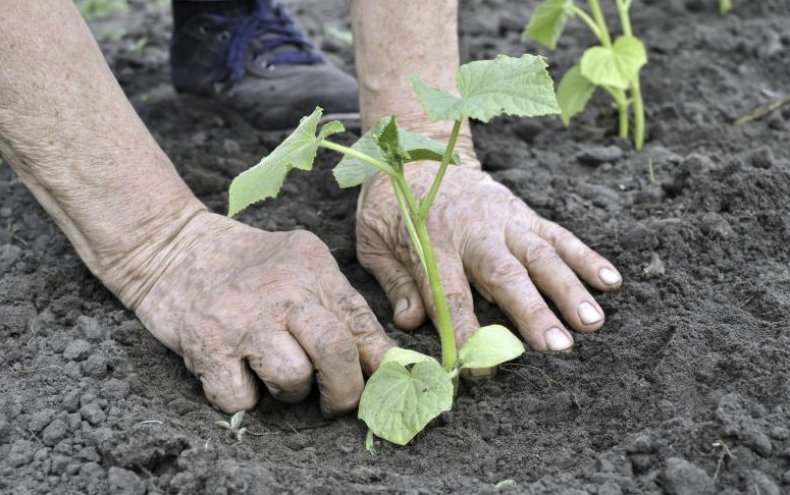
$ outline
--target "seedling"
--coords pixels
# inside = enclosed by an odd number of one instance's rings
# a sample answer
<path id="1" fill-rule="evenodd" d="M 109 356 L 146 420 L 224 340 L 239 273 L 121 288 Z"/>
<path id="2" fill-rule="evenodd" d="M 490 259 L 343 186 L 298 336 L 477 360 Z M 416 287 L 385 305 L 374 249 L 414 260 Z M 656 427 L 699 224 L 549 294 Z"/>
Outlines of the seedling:
<path id="1" fill-rule="evenodd" d="M 633 140 L 636 150 L 643 148 L 645 132 L 644 108 L 641 94 L 639 71 L 647 62 L 646 51 L 641 41 L 633 35 L 629 14 L 632 0 L 614 0 L 617 8 L 623 33 L 613 43 L 598 1 L 587 0 L 591 15 L 584 9 L 574 4 L 574 0 L 546 0 L 536 8 L 521 38 L 530 38 L 553 50 L 569 19 L 576 16 L 585 23 L 597 38 L 601 45 L 587 48 L 580 61 L 565 73 L 557 89 L 557 97 L 561 110 L 561 119 L 566 126 L 571 118 L 583 111 L 597 88 L 603 88 L 613 99 L 619 115 L 619 136 L 626 139 L 629 134 L 629 107 L 632 107 L 634 120 Z"/>
<path id="2" fill-rule="evenodd" d="M 277 195 L 290 169 L 311 170 L 318 148 L 325 148 L 345 155 L 332 172 L 341 189 L 359 186 L 378 172 L 389 178 L 411 246 L 422 265 L 431 288 L 441 346 L 441 365 L 436 359 L 414 351 L 396 347 L 387 352 L 379 368 L 369 379 L 361 398 L 358 415 L 369 427 L 366 445 L 372 448 L 374 435 L 404 446 L 436 416 L 451 409 L 458 375 L 462 368 L 488 368 L 516 358 L 525 352 L 522 342 L 503 326 L 495 325 L 479 328 L 458 351 L 451 318 L 426 222 L 448 167 L 461 162 L 454 150 L 463 119 L 470 118 L 486 122 L 499 115 L 533 116 L 559 113 L 560 109 L 543 59 L 532 55 L 516 58 L 500 55 L 496 59 L 472 62 L 461 66 L 455 78 L 459 96 L 428 86 L 414 75 L 411 80 L 418 101 L 433 121 L 453 121 L 452 130 L 447 145 L 442 145 L 423 135 L 400 129 L 394 117 L 384 117 L 352 146 L 348 147 L 329 140 L 330 136 L 345 131 L 341 123 L 334 121 L 317 128 L 323 111 L 319 108 L 302 120 L 296 130 L 258 164 L 234 178 L 229 190 L 229 217 L 252 204 Z M 406 164 L 423 161 L 440 162 L 435 177 L 426 195 L 416 198 L 406 178 Z"/>
<path id="3" fill-rule="evenodd" d="M 245 410 L 241 410 L 232 415 L 229 421 L 220 420 L 214 423 L 221 428 L 228 430 L 234 434 L 238 444 L 241 443 L 247 431 L 247 427 L 241 427 L 245 414 Z"/>
<path id="4" fill-rule="evenodd" d="M 732 8 L 731 0 L 719 0 L 719 10 L 721 15 L 728 13 Z"/>

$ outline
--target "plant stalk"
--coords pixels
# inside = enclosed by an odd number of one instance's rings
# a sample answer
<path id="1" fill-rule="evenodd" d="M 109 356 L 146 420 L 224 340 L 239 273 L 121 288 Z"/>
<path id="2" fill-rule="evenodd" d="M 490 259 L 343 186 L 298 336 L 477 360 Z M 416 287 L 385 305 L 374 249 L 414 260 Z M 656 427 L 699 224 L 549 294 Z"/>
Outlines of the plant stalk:
<path id="1" fill-rule="evenodd" d="M 582 9 L 574 5 L 571 8 L 575 15 L 577 15 L 588 27 L 595 35 L 598 38 L 599 42 L 603 44 L 603 40 L 599 29 L 594 20 Z"/>
<path id="2" fill-rule="evenodd" d="M 636 80 L 631 82 L 630 89 L 634 115 L 634 146 L 637 151 L 642 149 L 644 142 L 645 127 L 644 108 L 641 93 L 639 75 L 637 74 Z M 625 0 L 615 0 L 624 36 L 633 37 L 630 19 L 628 11 L 630 4 Z"/>
<path id="3" fill-rule="evenodd" d="M 415 218 L 419 221 L 423 221 L 426 218 L 440 186 L 450 162 L 451 162 L 453 153 L 460 130 L 462 124 L 462 120 L 456 120 L 454 124 L 438 170 L 433 182 L 425 198 L 421 201 L 419 211 Z"/>
<path id="4" fill-rule="evenodd" d="M 603 46 L 607 47 L 611 47 L 612 43 L 606 23 L 598 2 L 598 0 L 588 0 L 588 4 L 593 15 L 593 17 L 600 33 L 600 40 Z"/>
<path id="5" fill-rule="evenodd" d="M 318 145 L 318 146 L 335 151 L 342 154 L 351 156 L 361 160 L 369 164 L 375 168 L 391 177 L 396 175 L 394 170 L 387 164 L 371 157 L 352 148 L 326 140 L 322 140 Z"/>

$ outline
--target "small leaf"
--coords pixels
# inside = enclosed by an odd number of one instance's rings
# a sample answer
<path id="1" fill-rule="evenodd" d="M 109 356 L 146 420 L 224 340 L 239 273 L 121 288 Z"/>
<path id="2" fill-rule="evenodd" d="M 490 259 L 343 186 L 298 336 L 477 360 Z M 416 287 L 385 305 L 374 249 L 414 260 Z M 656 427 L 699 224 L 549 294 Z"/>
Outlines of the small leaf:
<path id="1" fill-rule="evenodd" d="M 462 368 L 488 368 L 493 367 L 516 358 L 523 354 L 525 350 L 523 343 L 508 329 L 500 325 L 490 325 L 479 329 L 469 338 L 459 351 L 459 357 Z"/>
<path id="2" fill-rule="evenodd" d="M 230 423 L 231 429 L 235 429 L 234 430 L 238 429 L 241 424 L 243 420 L 245 415 L 245 410 L 241 410 L 237 412 L 231 417 Z"/>
<path id="3" fill-rule="evenodd" d="M 552 50 L 556 49 L 556 44 L 562 33 L 568 20 L 574 15 L 573 8 L 573 0 L 547 0 L 536 7 L 522 35 L 522 42 L 529 38 L 538 42 Z"/>
<path id="4" fill-rule="evenodd" d="M 406 150 L 409 156 L 409 161 L 413 161 L 426 159 L 440 161 L 444 152 L 445 146 L 425 136 L 398 128 L 398 136 L 401 148 Z M 357 158 L 346 155 L 336 166 L 333 171 L 336 180 L 341 188 L 355 187 L 363 183 L 378 172 L 376 168 Z M 363 135 L 351 148 L 380 161 L 386 162 L 386 158 L 376 143 L 375 137 L 380 134 L 389 121 L 390 117 L 384 117 L 370 130 Z M 460 164 L 460 159 L 454 153 L 453 164 Z"/>
<path id="5" fill-rule="evenodd" d="M 398 129 L 395 117 L 389 117 L 385 124 L 378 133 L 373 134 L 374 140 L 385 159 L 383 161 L 396 168 L 400 167 L 404 163 L 409 160 L 409 155 L 401 146 Z"/>
<path id="6" fill-rule="evenodd" d="M 358 417 L 363 420 L 375 435 L 399 445 L 405 445 L 433 419 L 443 412 L 450 410 L 453 398 L 453 382 L 439 363 L 433 360 L 416 362 L 410 371 L 398 362 L 386 362 L 369 378 L 360 401 Z"/>
<path id="7" fill-rule="evenodd" d="M 226 421 L 222 420 L 220 421 L 216 421 L 215 424 L 220 427 L 224 429 L 231 429 L 231 424 Z"/>
<path id="8" fill-rule="evenodd" d="M 599 46 L 593 47 L 586 50 L 581 59 L 580 68 L 582 75 L 595 85 L 602 86 L 609 86 L 621 89 L 627 89 L 633 81 L 637 81 L 639 70 L 648 61 L 643 43 L 633 36 L 620 36 L 610 48 Z"/>
<path id="9" fill-rule="evenodd" d="M 435 360 L 435 359 L 429 356 L 413 350 L 398 347 L 394 347 L 385 353 L 381 363 L 382 365 L 388 362 L 395 362 L 400 364 L 405 367 L 419 362 Z"/>
<path id="10" fill-rule="evenodd" d="M 229 191 L 229 209 L 228 216 L 232 217 L 245 208 L 252 204 L 272 197 L 276 197 L 280 190 L 286 175 L 293 168 L 304 170 L 311 170 L 320 138 L 316 136 L 317 125 L 323 110 L 318 106 L 310 116 L 302 118 L 298 127 L 276 148 L 256 165 L 240 174 L 232 181 Z M 331 122 L 322 128 L 322 132 L 332 132 L 338 129 L 336 125 Z"/>
<path id="11" fill-rule="evenodd" d="M 575 65 L 566 72 L 559 84 L 557 91 L 557 97 L 561 110 L 561 119 L 567 127 L 571 118 L 583 111 L 596 89 L 595 85 L 582 75 L 579 65 Z"/>
<path id="12" fill-rule="evenodd" d="M 500 55 L 493 60 L 484 60 L 467 63 L 461 66 L 456 76 L 456 83 L 460 97 L 442 90 L 428 87 L 416 75 L 411 78 L 414 90 L 421 105 L 433 121 L 454 120 L 470 118 L 486 122 L 494 117 L 505 114 L 519 116 L 534 116 L 559 113 L 560 109 L 557 103 L 552 81 L 546 69 L 546 64 L 543 58 L 526 54 L 518 58 Z"/>
<path id="13" fill-rule="evenodd" d="M 343 124 L 340 121 L 334 120 L 328 122 L 322 126 L 319 132 L 319 138 L 324 139 L 332 135 L 344 132 L 345 128 Z"/>

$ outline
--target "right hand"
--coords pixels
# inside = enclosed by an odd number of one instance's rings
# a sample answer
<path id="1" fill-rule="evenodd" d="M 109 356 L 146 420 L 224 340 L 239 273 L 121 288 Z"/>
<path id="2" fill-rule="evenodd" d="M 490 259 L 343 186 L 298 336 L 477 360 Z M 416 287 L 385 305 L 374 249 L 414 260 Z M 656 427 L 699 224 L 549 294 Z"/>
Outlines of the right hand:
<path id="1" fill-rule="evenodd" d="M 172 253 L 154 285 L 133 308 L 142 322 L 157 339 L 183 357 L 187 368 L 200 378 L 208 401 L 227 413 L 252 408 L 259 399 L 256 374 L 276 399 L 294 403 L 305 398 L 310 391 L 314 372 L 321 392 L 321 410 L 327 417 L 356 409 L 364 385 L 363 374 L 375 371 L 384 355 L 394 344 L 385 334 L 368 305 L 343 276 L 329 250 L 316 236 L 305 231 L 283 232 L 264 232 L 215 214 L 202 213 L 193 219 L 172 244 Z"/>

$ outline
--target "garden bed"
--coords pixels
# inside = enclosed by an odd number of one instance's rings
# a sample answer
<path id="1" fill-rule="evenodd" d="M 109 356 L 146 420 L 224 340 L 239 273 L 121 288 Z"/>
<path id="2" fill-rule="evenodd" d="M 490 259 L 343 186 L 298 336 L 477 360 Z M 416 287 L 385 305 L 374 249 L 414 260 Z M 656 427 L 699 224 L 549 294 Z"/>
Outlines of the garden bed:
<path id="1" fill-rule="evenodd" d="M 455 408 L 404 448 L 378 442 L 376 457 L 363 450 L 365 427 L 352 416 L 328 422 L 321 417 L 316 394 L 300 405 L 283 405 L 267 397 L 244 420 L 252 434 L 239 445 L 213 422 L 224 417 L 211 408 L 179 357 L 162 347 L 89 273 L 60 232 L 6 165 L 0 165 L 0 493 L 354 493 L 566 493 L 571 494 L 666 493 L 743 493 L 778 494 L 790 490 L 790 147 L 790 105 L 741 127 L 732 122 L 790 94 L 790 7 L 785 0 L 736 0 L 734 13 L 720 17 L 715 0 L 636 0 L 633 10 L 634 31 L 648 46 L 649 64 L 642 70 L 649 136 L 641 154 L 614 136 L 617 115 L 602 96 L 566 130 L 556 117 L 534 120 L 498 119 L 476 131 L 476 146 L 485 168 L 543 215 L 562 224 L 615 263 L 626 279 L 622 291 L 597 297 L 607 314 L 607 324 L 595 335 L 576 334 L 577 346 L 573 353 L 559 357 L 531 351 L 499 372 L 495 379 L 462 385 Z M 167 9 L 139 6 L 115 20 L 92 25 L 114 71 L 150 129 L 198 196 L 216 211 L 225 212 L 229 180 L 279 143 L 285 133 L 258 133 L 241 122 L 188 107 L 169 90 L 166 55 L 170 23 Z M 375 280 L 356 263 L 353 232 L 357 191 L 340 191 L 330 178 L 331 155 L 321 154 L 315 173 L 291 175 L 280 198 L 245 212 L 239 219 L 269 231 L 305 228 L 319 235 L 330 247 L 345 274 L 368 301 L 390 334 L 405 346 L 438 355 L 438 341 L 430 325 L 407 334 L 392 327 L 389 303 Z M 582 24 L 573 22 L 554 53 L 519 40 L 535 1 L 480 0 L 461 2 L 462 53 L 466 60 L 527 52 L 546 54 L 556 81 L 592 40 Z M 351 49 L 334 32 L 349 28 L 344 1 L 291 0 L 301 22 L 338 62 L 351 69 Z M 476 296 L 481 324 L 507 323 L 497 308 Z"/>

